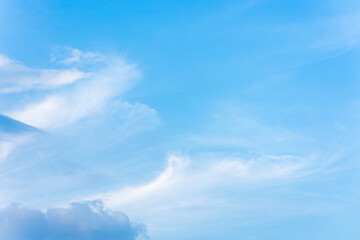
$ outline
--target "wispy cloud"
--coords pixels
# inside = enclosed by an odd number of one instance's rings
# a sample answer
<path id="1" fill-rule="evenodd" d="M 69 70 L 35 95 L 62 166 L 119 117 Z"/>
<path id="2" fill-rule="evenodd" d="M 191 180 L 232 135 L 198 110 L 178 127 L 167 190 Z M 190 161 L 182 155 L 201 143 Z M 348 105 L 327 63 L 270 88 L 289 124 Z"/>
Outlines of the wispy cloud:
<path id="1" fill-rule="evenodd" d="M 65 89 L 61 89 L 53 93 L 48 94 L 45 98 L 35 101 L 15 110 L 9 110 L 6 114 L 18 120 L 33 126 L 44 129 L 53 129 L 70 124 L 88 115 L 97 111 L 113 97 L 121 95 L 133 85 L 133 80 L 140 75 L 135 66 L 127 64 L 124 60 L 117 58 L 107 59 L 104 65 L 91 74 L 86 80 Z"/>
<path id="2" fill-rule="evenodd" d="M 82 71 L 78 70 L 74 68 L 64 69 L 37 69 L 28 67 L 22 64 L 3 55 L 0 55 L 0 76 L 1 80 L 0 87 L 0 93 L 25 91 L 32 89 L 53 89 L 62 86 L 66 85 L 71 84 L 81 79 L 88 77 L 88 74 Z"/>
<path id="3" fill-rule="evenodd" d="M 30 141 L 33 135 L 32 133 L 24 133 L 21 135 L 6 135 L 4 136 L 0 131 L 0 164 L 6 161 L 11 152 L 21 145 L 26 143 Z"/>
<path id="4" fill-rule="evenodd" d="M 38 130 L 34 128 L 22 123 L 15 120 L 7 117 L 0 114 L 0 163 L 4 162 L 12 151 L 19 145 L 29 140 L 31 136 L 38 132 Z"/>
<path id="5" fill-rule="evenodd" d="M 212 219 L 222 216 L 223 213 L 228 212 L 230 207 L 235 211 L 239 211 L 244 205 L 248 204 L 246 199 L 242 199 L 238 206 L 234 207 L 233 202 L 239 202 L 238 194 L 242 192 L 246 192 L 249 187 L 256 189 L 280 181 L 295 179 L 304 175 L 307 167 L 307 161 L 293 156 L 266 156 L 256 159 L 222 158 L 194 159 L 178 154 L 170 154 L 168 158 L 167 166 L 155 179 L 143 184 L 126 187 L 122 189 L 104 194 L 93 196 L 89 199 L 99 199 L 103 200 L 106 207 L 110 209 L 122 209 L 129 213 L 136 218 L 147 222 L 151 233 L 165 231 L 160 228 L 179 227 L 179 222 L 183 222 L 183 214 L 193 214 L 193 209 L 196 208 L 199 215 L 196 220 L 194 218 L 194 224 L 209 220 L 208 213 L 222 209 L 217 217 L 213 216 Z M 233 197 L 223 194 L 231 190 Z M 168 219 L 170 215 L 172 220 Z M 249 207 L 246 211 L 250 211 Z"/>
<path id="6" fill-rule="evenodd" d="M 166 169 L 155 179 L 146 184 L 135 187 L 127 187 L 122 190 L 101 196 L 107 206 L 113 208 L 117 208 L 126 204 L 133 204 L 137 201 L 144 201 L 148 202 L 153 197 L 158 198 L 160 193 L 163 196 L 175 195 L 179 202 L 182 196 L 186 199 L 190 193 L 194 194 L 197 191 L 228 184 L 232 185 L 236 185 L 240 183 L 250 182 L 257 183 L 286 177 L 291 178 L 299 176 L 299 171 L 304 170 L 306 164 L 295 157 L 291 156 L 265 156 L 259 159 L 253 159 L 249 160 L 226 158 L 218 160 L 211 159 L 201 164 L 197 164 L 186 157 L 179 155 L 169 155 Z M 162 201 L 166 199 L 156 199 Z"/>
<path id="7" fill-rule="evenodd" d="M 358 10 L 351 13 L 338 14 L 336 15 L 313 19 L 310 21 L 298 21 L 274 24 L 272 24 L 267 27 L 267 31 L 270 31 L 274 34 L 280 34 L 280 37 L 286 44 L 281 45 L 278 49 L 269 56 L 273 57 L 273 53 L 278 54 L 290 54 L 299 53 L 302 55 L 296 55 L 301 59 L 297 59 L 297 66 L 299 66 L 340 54 L 350 50 L 359 45 L 360 35 L 360 28 L 359 24 L 360 14 Z"/>
<path id="8" fill-rule="evenodd" d="M 102 55 L 97 53 L 89 52 L 83 52 L 77 49 L 69 49 L 70 51 L 69 57 L 68 55 L 65 59 L 61 60 L 60 61 L 60 62 L 68 65 L 75 64 L 85 64 L 89 63 L 100 62 L 104 60 Z M 56 56 L 53 56 L 53 60 L 56 60 Z"/>
<path id="9" fill-rule="evenodd" d="M 115 114 L 114 112 L 122 112 L 117 114 L 117 124 L 123 126 L 123 135 L 145 127 L 137 126 L 145 119 L 151 119 L 153 125 L 158 123 L 158 118 L 155 110 L 141 103 L 131 103 L 123 100 L 123 95 L 134 86 L 136 79 L 141 75 L 135 65 L 129 64 L 123 59 L 118 57 L 107 57 L 98 53 L 84 52 L 72 48 L 70 52 L 66 52 L 61 59 L 55 59 L 62 69 L 45 69 L 37 70 L 26 66 L 5 56 L 0 56 L 0 77 L 4 79 L 0 85 L 0 97 L 8 98 L 18 93 L 23 94 L 29 90 L 26 101 L 21 101 L 3 107 L 2 113 L 25 124 L 47 131 L 55 131 L 60 128 L 67 127 L 81 120 L 85 120 L 97 114 L 102 118 L 107 119 Z M 1 144 L 2 152 L 1 159 L 5 160 L 16 146 L 14 138 L 8 136 L 3 138 Z M 2 122 L 0 125 L 3 129 L 8 127 Z M 80 70 L 74 67 L 80 67 L 86 70 Z M 111 116 L 104 117 L 107 113 Z"/>
<path id="10" fill-rule="evenodd" d="M 5 160 L 12 150 L 14 149 L 15 145 L 13 142 L 7 141 L 0 141 L 0 163 Z"/>
<path id="11" fill-rule="evenodd" d="M 317 38 L 314 43 L 310 45 L 310 49 L 333 50 L 343 49 L 348 50 L 355 46 L 359 44 L 360 34 L 360 26 L 359 22 L 360 18 L 360 13 L 352 14 L 342 15 L 327 19 L 320 20 L 308 26 L 304 26 L 309 33 L 318 33 Z"/>

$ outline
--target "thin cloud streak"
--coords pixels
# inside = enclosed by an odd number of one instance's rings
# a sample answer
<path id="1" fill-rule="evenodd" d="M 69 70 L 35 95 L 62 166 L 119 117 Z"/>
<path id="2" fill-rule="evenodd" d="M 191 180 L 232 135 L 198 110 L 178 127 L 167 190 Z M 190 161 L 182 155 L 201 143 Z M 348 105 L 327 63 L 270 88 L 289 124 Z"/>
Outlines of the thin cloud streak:
<path id="1" fill-rule="evenodd" d="M 178 154 L 169 154 L 167 166 L 155 179 L 143 184 L 125 187 L 119 190 L 84 198 L 89 200 L 100 199 L 104 202 L 106 208 L 116 210 L 124 210 L 136 219 L 147 222 L 150 234 L 153 235 L 160 232 L 165 228 L 181 227 L 184 222 L 184 214 L 194 215 L 194 224 L 214 220 L 233 209 L 233 211 L 245 211 L 244 207 L 247 203 L 247 199 L 242 199 L 241 204 L 234 207 L 233 203 L 238 201 L 237 195 L 246 192 L 248 188 L 259 189 L 269 184 L 281 181 L 291 181 L 306 175 L 307 161 L 291 156 L 265 156 L 261 158 L 248 160 L 234 158 L 212 159 L 205 161 L 200 161 Z M 236 195 L 231 197 L 219 194 L 229 191 Z M 193 213 L 193 208 L 197 208 L 197 214 Z M 252 211 L 248 207 L 245 212 Z M 216 211 L 216 215 L 209 214 Z"/>
<path id="2" fill-rule="evenodd" d="M 38 89 L 42 90 L 49 89 L 54 89 L 63 86 L 67 85 L 72 84 L 81 79 L 87 78 L 89 75 L 88 73 L 78 70 L 74 68 L 66 69 L 36 69 L 28 67 L 22 64 L 3 55 L 0 55 L 0 78 L 2 79 L 0 85 L 0 93 L 7 93 L 25 91 L 32 89 Z"/>
<path id="3" fill-rule="evenodd" d="M 127 187 L 119 191 L 97 196 L 94 198 L 102 198 L 107 207 L 116 208 L 139 201 L 144 201 L 148 202 L 154 196 L 156 200 L 157 194 L 165 195 L 169 195 L 169 192 L 174 192 L 170 195 L 188 196 L 195 193 L 198 190 L 210 189 L 215 186 L 228 185 L 226 184 L 235 185 L 243 183 L 259 183 L 284 178 L 292 178 L 298 176 L 302 170 L 306 167 L 305 163 L 292 156 L 284 156 L 280 157 L 268 156 L 258 159 L 252 159 L 248 161 L 240 159 L 229 159 L 225 158 L 220 160 L 208 162 L 198 166 L 185 157 L 176 155 L 169 155 L 166 169 L 155 179 L 146 184 L 134 187 Z M 191 182 L 196 184 L 192 186 Z"/>
<path id="4" fill-rule="evenodd" d="M 12 110 L 6 113 L 8 116 L 33 126 L 43 129 L 53 129 L 70 124 L 101 109 L 111 98 L 122 94 L 131 87 L 133 79 L 139 76 L 139 74 L 135 67 L 126 63 L 120 59 L 111 59 L 111 62 L 104 68 L 95 73 L 87 80 L 76 85 L 69 89 L 65 89 L 57 93 L 55 93 L 38 102 L 31 103 L 24 107 L 17 110 Z"/>

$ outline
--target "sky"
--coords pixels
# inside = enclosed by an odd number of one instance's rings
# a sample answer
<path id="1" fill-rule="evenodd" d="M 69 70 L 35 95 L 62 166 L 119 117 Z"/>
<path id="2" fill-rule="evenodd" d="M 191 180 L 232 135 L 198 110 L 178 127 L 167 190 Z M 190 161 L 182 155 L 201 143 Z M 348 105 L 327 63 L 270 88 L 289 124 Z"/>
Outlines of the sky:
<path id="1" fill-rule="evenodd" d="M 108 239 L 125 240 L 216 240 L 270 240 L 307 239 L 330 240 L 341 239 L 356 240 L 360 239 L 360 161 L 360 113 L 360 2 L 355 0 L 305 0 L 301 1 L 271 0 L 147 1 L 131 0 L 0 0 L 0 238 L 6 240 Z"/>

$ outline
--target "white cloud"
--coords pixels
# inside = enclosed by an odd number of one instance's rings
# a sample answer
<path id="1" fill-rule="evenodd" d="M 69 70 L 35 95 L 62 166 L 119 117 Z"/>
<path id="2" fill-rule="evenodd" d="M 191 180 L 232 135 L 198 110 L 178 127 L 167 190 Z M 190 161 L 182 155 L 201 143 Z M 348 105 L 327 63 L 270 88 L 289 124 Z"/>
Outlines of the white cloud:
<path id="1" fill-rule="evenodd" d="M 136 201 L 147 201 L 158 194 L 169 195 L 170 191 L 177 196 L 182 195 L 186 196 L 190 192 L 195 192 L 199 189 L 213 188 L 216 185 L 237 184 L 243 182 L 250 182 L 255 183 L 289 177 L 296 177 L 305 166 L 305 164 L 295 157 L 291 156 L 275 157 L 271 156 L 267 156 L 257 159 L 252 159 L 247 161 L 240 159 L 229 159 L 225 158 L 220 160 L 214 160 L 203 163 L 199 166 L 193 163 L 186 157 L 171 154 L 168 158 L 168 164 L 165 170 L 154 180 L 146 184 L 134 187 L 126 187 L 118 192 L 114 192 L 107 194 L 101 196 L 107 206 L 111 208 L 117 208 L 127 204 L 132 204 Z"/>
<path id="2" fill-rule="evenodd" d="M 0 66 L 1 68 L 10 66 L 14 67 L 14 65 L 12 63 L 14 62 L 5 56 L 4 55 L 0 55 Z"/>
<path id="3" fill-rule="evenodd" d="M 359 22 L 360 18 L 360 13 L 355 14 L 343 15 L 330 19 L 326 19 L 315 23 L 314 25 L 307 28 L 307 32 L 317 32 L 309 30 L 310 27 L 314 28 L 314 30 L 325 30 L 325 34 L 321 35 L 318 40 L 310 48 L 315 49 L 319 48 L 329 50 L 345 48 L 347 50 L 357 45 L 358 45 L 360 36 L 360 26 Z"/>
<path id="4" fill-rule="evenodd" d="M 5 56 L 0 55 L 0 77 L 5 78 L 0 84 L 0 97 L 6 98 L 14 96 L 20 96 L 14 93 L 20 91 L 22 95 L 26 97 L 26 101 L 20 101 L 14 105 L 3 106 L 2 113 L 25 124 L 41 129 L 53 131 L 63 127 L 70 127 L 80 120 L 98 119 L 104 123 L 88 121 L 86 126 L 91 127 L 104 127 L 105 123 L 114 123 L 113 127 L 125 137 L 135 132 L 153 127 L 158 124 L 159 120 L 155 110 L 141 103 L 130 103 L 122 100 L 122 96 L 134 85 L 135 79 L 141 75 L 135 65 L 130 65 L 122 59 L 117 57 L 106 57 L 99 54 L 82 52 L 72 48 L 71 56 L 66 58 L 62 63 L 80 65 L 88 70 L 84 72 L 70 66 L 66 69 L 44 69 L 38 70 L 28 67 Z M 22 131 L 16 136 L 4 135 L 0 140 L 0 162 L 4 162 L 15 148 L 29 140 Z M 6 131 L 7 126 L 6 122 L 2 124 Z M 26 90 L 33 90 L 25 94 Z"/>
<path id="5" fill-rule="evenodd" d="M 8 157 L 13 150 L 18 146 L 27 141 L 31 139 L 31 138 L 38 130 L 19 122 L 7 117 L 0 114 L 0 163 L 3 163 Z"/>
<path id="6" fill-rule="evenodd" d="M 61 63 L 68 64 L 74 64 L 94 62 L 98 62 L 102 60 L 102 56 L 99 54 L 91 52 L 83 52 L 77 49 L 70 49 L 70 56 L 69 56 L 65 59 L 60 61 Z"/>
<path id="7" fill-rule="evenodd" d="M 0 163 L 1 163 L 6 160 L 6 159 L 13 149 L 15 148 L 15 144 L 13 142 L 7 141 L 0 141 Z"/>
<path id="8" fill-rule="evenodd" d="M 38 69 L 30 68 L 3 55 L 0 55 L 0 76 L 1 80 L 0 87 L 0 93 L 12 92 L 16 92 L 21 91 L 32 89 L 51 89 L 66 85 L 71 84 L 81 79 L 85 78 L 89 76 L 89 74 L 78 70 L 73 68 L 67 69 Z"/>
<path id="9" fill-rule="evenodd" d="M 24 131 L 25 132 L 10 134 L 5 134 L 1 132 L 0 133 L 0 164 L 5 162 L 11 153 L 18 147 L 25 143 L 30 142 L 36 132 L 37 131 L 32 132 L 28 132 Z"/>
<path id="10" fill-rule="evenodd" d="M 101 239 L 116 240 L 121 239 L 125 240 L 148 239 L 146 233 L 146 229 L 144 225 L 131 222 L 125 214 L 118 212 L 108 212 L 103 209 L 101 202 L 77 202 L 66 208 L 51 208 L 44 212 L 40 210 L 21 207 L 14 205 L 8 207 L 0 210 L 0 234 L 3 239 L 13 240 L 58 239 L 96 240 Z"/>
<path id="11" fill-rule="evenodd" d="M 127 64 L 124 60 L 117 58 L 105 59 L 102 66 L 90 74 L 87 72 L 85 80 L 64 89 L 60 89 L 55 92 L 49 92 L 46 97 L 40 100 L 32 102 L 23 107 L 9 110 L 6 114 L 17 120 L 36 127 L 44 129 L 53 129 L 70 124 L 82 118 L 98 111 L 112 98 L 116 96 L 120 96 L 132 86 L 135 78 L 139 76 L 139 73 L 135 66 Z M 85 76 L 83 73 L 77 70 L 64 70 L 58 72 L 56 77 L 47 81 L 48 85 L 64 85 L 74 82 L 74 80 Z M 54 75 L 52 70 L 43 70 L 44 74 Z"/>
<path id="12" fill-rule="evenodd" d="M 187 221 L 183 216 L 188 214 L 194 216 L 192 220 L 194 224 L 212 219 L 217 219 L 221 216 L 228 217 L 229 212 L 237 211 L 247 204 L 246 199 L 239 199 L 238 194 L 245 192 L 247 188 L 256 189 L 268 184 L 286 180 L 295 179 L 303 175 L 306 167 L 306 162 L 292 156 L 266 156 L 256 159 L 247 160 L 235 158 L 211 159 L 205 161 L 197 159 L 196 161 L 177 154 L 168 156 L 168 166 L 155 179 L 144 184 L 126 187 L 120 190 L 94 196 L 89 199 L 101 199 L 108 209 L 122 209 L 141 221 L 147 222 L 151 235 L 175 226 L 179 227 Z M 223 195 L 229 191 L 234 195 L 233 197 Z M 209 216 L 216 211 L 217 215 Z M 238 205 L 234 206 L 234 200 Z"/>

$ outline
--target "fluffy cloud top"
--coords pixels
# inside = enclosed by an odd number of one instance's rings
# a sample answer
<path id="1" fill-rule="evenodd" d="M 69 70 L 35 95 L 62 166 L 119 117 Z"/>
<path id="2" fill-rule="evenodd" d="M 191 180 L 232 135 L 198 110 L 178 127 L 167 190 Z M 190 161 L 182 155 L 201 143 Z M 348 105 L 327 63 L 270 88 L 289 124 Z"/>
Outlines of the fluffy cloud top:
<path id="1" fill-rule="evenodd" d="M 0 233 L 1 239 L 8 240 L 87 240 L 98 240 L 102 239 L 113 240 L 122 240 L 147 239 L 145 225 L 132 223 L 125 214 L 117 212 L 108 212 L 103 209 L 101 202 L 97 201 L 92 202 L 84 202 L 72 203 L 70 207 L 66 208 L 56 208 L 48 209 L 45 213 L 39 210 L 24 208 L 14 205 L 1 210 L 0 213 Z"/>

